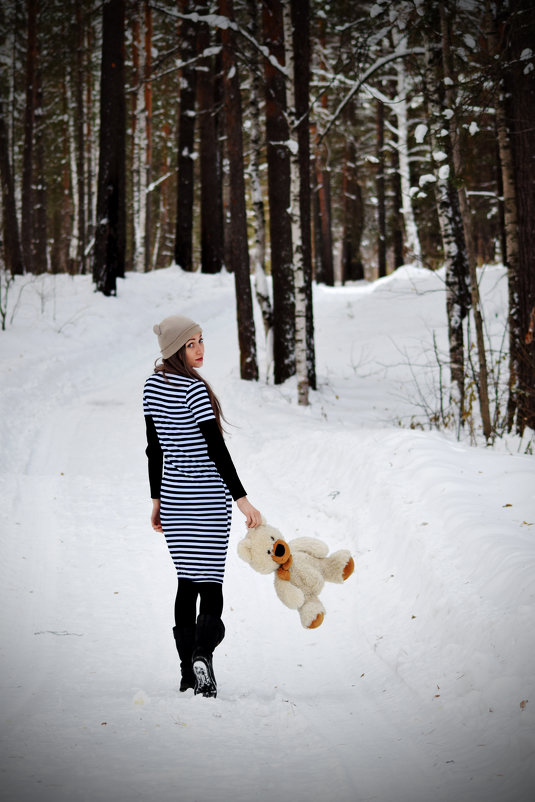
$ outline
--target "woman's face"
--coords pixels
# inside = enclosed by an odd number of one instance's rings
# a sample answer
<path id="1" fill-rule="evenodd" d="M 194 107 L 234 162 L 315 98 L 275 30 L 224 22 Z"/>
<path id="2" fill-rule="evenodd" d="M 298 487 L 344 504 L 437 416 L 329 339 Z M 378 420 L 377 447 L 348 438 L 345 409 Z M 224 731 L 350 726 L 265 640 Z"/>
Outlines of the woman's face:
<path id="1" fill-rule="evenodd" d="M 188 367 L 195 368 L 199 368 L 203 366 L 204 348 L 204 343 L 201 331 L 187 341 L 185 348 L 185 357 Z"/>

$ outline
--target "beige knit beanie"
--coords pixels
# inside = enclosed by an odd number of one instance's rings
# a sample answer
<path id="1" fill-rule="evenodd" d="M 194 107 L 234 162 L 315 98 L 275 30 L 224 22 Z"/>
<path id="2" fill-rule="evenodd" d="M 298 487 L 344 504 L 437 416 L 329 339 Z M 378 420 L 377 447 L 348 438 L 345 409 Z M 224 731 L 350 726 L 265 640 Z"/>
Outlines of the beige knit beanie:
<path id="1" fill-rule="evenodd" d="M 165 360 L 176 353 L 189 339 L 202 330 L 200 326 L 192 320 L 184 316 L 178 315 L 173 315 L 166 318 L 159 323 L 153 326 L 153 331 L 157 336 L 162 356 Z"/>

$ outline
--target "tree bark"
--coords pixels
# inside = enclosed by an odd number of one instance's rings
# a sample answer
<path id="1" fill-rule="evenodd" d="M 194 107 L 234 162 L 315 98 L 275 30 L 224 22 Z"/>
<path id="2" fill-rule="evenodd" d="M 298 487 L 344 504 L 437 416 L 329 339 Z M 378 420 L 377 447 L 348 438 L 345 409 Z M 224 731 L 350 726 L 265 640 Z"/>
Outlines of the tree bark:
<path id="1" fill-rule="evenodd" d="M 290 204 L 290 162 L 287 144 L 289 133 L 286 114 L 285 79 L 270 59 L 275 58 L 279 65 L 284 66 L 284 39 L 281 0 L 265 0 L 262 13 L 264 38 L 270 57 L 264 59 L 269 210 L 270 222 L 271 269 L 273 279 L 274 347 L 274 380 L 277 385 L 287 380 L 295 371 L 295 303 L 292 258 L 291 221 L 288 211 Z"/>
<path id="2" fill-rule="evenodd" d="M 99 161 L 97 200 L 97 222 L 93 268 L 93 277 L 97 290 L 106 295 L 116 294 L 118 277 L 124 277 L 125 261 L 125 219 L 126 209 L 125 186 L 125 140 L 126 134 L 124 68 L 124 36 L 125 0 L 109 0 L 103 7 L 103 32 L 101 74 Z"/>
<path id="3" fill-rule="evenodd" d="M 221 30 L 221 38 L 223 46 L 222 57 L 226 123 L 227 147 L 230 174 L 229 185 L 231 213 L 229 226 L 231 245 L 232 270 L 234 274 L 237 306 L 238 333 L 240 348 L 240 374 L 242 379 L 253 380 L 259 379 L 257 363 L 248 249 L 242 134 L 242 112 L 239 79 L 235 55 L 236 49 L 234 31 L 228 27 Z M 219 10 L 221 15 L 234 21 L 233 0 L 219 0 Z"/>

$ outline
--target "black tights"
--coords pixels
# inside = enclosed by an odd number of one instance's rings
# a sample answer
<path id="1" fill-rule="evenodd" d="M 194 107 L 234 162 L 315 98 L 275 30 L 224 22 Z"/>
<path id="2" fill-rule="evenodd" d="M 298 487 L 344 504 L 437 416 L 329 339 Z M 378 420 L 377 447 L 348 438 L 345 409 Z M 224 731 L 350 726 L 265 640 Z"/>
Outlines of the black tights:
<path id="1" fill-rule="evenodd" d="M 197 616 L 197 597 L 200 596 L 200 606 L 199 613 L 211 615 L 220 618 L 223 610 L 223 603 L 222 584 L 214 582 L 193 582 L 192 580 L 179 578 L 174 611 L 176 627 L 194 626 Z"/>

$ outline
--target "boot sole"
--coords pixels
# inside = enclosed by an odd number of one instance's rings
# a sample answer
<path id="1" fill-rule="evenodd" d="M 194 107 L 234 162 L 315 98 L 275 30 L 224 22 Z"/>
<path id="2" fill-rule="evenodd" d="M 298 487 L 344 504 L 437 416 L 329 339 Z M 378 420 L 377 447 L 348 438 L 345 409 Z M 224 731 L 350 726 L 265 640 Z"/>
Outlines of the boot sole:
<path id="1" fill-rule="evenodd" d="M 201 658 L 197 658 L 193 664 L 193 668 L 196 678 L 196 682 L 194 691 L 195 695 L 200 694 L 205 697 L 215 698 L 217 695 L 217 688 L 214 675 L 208 662 Z"/>

